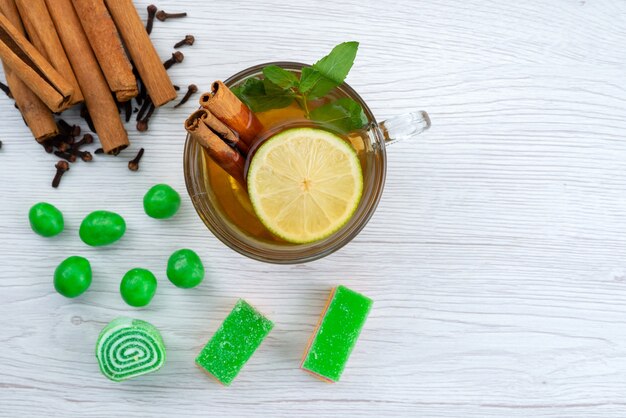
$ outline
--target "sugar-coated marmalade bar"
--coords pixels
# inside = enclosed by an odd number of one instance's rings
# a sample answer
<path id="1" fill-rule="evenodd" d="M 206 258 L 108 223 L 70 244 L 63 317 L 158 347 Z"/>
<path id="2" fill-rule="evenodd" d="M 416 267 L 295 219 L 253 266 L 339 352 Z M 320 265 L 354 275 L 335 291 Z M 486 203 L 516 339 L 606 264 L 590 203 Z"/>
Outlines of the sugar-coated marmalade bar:
<path id="1" fill-rule="evenodd" d="M 325 309 L 323 312 L 317 327 L 304 354 L 301 368 L 330 383 L 338 382 L 358 338 L 373 303 L 372 300 L 343 286 L 338 286 L 332 290 Z"/>
<path id="2" fill-rule="evenodd" d="M 196 364 L 225 386 L 229 386 L 245 364 L 251 357 L 273 327 L 273 323 L 245 301 L 240 299 L 220 327 L 202 350 L 196 359 Z"/>

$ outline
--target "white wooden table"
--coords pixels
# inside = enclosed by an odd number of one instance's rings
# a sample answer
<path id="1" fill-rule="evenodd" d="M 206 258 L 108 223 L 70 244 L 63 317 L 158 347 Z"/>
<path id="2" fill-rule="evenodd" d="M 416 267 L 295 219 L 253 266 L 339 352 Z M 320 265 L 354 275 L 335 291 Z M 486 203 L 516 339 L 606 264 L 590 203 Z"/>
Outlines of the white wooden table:
<path id="1" fill-rule="evenodd" d="M 186 62 L 170 71 L 175 83 L 183 87 L 192 82 L 203 88 L 252 64 L 280 59 L 313 62 L 343 40 L 359 40 L 362 46 L 348 82 L 362 94 L 380 119 L 420 108 L 430 111 L 434 127 L 414 143 L 404 142 L 390 148 L 387 187 L 376 215 L 357 239 L 334 255 L 307 265 L 275 266 L 249 260 L 228 249 L 205 229 L 186 196 L 182 173 L 183 119 L 194 105 L 159 111 L 146 135 L 130 130 L 132 146 L 119 157 L 75 164 L 56 191 L 49 186 L 56 159 L 34 143 L 9 99 L 0 99 L 0 286 L 0 417 L 40 416 L 79 417 L 216 416 L 267 417 L 297 416 L 542 417 L 624 417 L 626 405 L 626 2 L 620 0 L 486 1 L 477 0 L 331 1 L 308 2 L 211 0 L 183 2 L 159 0 L 160 8 L 190 11 L 188 19 L 155 24 L 153 39 L 164 60 L 175 42 L 188 33 L 196 35 L 196 46 L 184 50 Z M 331 287 L 340 282 L 372 297 L 376 303 L 340 384 L 323 384 L 298 369 L 299 359 Z M 221 387 L 198 370 L 193 359 L 239 297 L 246 298 L 275 320 L 275 329 L 229 389 Z M 114 385 L 100 374 L 94 355 L 94 343 L 102 326 L 121 314 L 144 319 L 160 328 L 168 348 L 168 362 L 159 373 Z M 95 209 L 110 209 L 125 215 L 129 229 L 122 242 L 108 248 L 87 248 L 76 235 L 82 216 Z M 90 258 L 95 274 L 91 289 L 76 301 L 63 298 L 52 289 L 53 268 L 64 258 L 75 253 Z M 168 254 L 182 246 L 197 250 L 209 270 L 205 282 L 194 291 L 174 288 L 163 275 Z M 148 309 L 129 309 L 117 293 L 122 274 L 136 265 L 154 270 L 160 280 L 157 295 Z M 142 194 L 155 182 L 168 182 L 185 196 L 180 213 L 171 221 L 156 221 L 143 215 Z M 56 239 L 43 239 L 31 233 L 26 216 L 30 206 L 41 199 L 55 204 L 65 213 L 67 230 Z M 139 173 L 128 172 L 126 164 L 140 146 L 147 148 Z M 143 17 L 149 1 L 137 1 Z"/>

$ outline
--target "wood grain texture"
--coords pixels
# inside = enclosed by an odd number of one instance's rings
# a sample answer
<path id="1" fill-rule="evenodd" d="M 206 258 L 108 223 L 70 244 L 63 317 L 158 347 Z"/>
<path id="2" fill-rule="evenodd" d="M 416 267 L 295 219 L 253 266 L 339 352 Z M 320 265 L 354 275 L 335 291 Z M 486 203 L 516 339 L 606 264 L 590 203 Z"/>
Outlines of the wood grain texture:
<path id="1" fill-rule="evenodd" d="M 8 99 L 0 100 L 3 145 L 0 155 L 0 417 L 32 416 L 85 417 L 209 416 L 534 417 L 623 417 L 626 404 L 626 140 L 626 3 L 622 1 L 527 0 L 523 2 L 470 0 L 301 2 L 224 0 L 179 2 L 162 0 L 158 5 L 169 11 L 188 10 L 188 19 L 155 24 L 153 39 L 163 60 L 170 55 L 172 45 L 188 33 L 196 35 L 196 45 L 185 50 L 186 61 L 170 71 L 175 85 L 198 84 L 201 90 L 249 65 L 280 59 L 313 62 L 340 41 L 355 39 L 362 42 L 356 65 L 348 80 L 365 98 L 380 119 L 420 108 L 429 110 L 434 127 L 416 142 L 403 142 L 390 148 L 386 190 L 377 213 L 356 240 L 333 256 L 307 265 L 276 266 L 257 263 L 232 252 L 208 233 L 185 197 L 179 216 L 163 223 L 144 216 L 140 198 L 152 183 L 167 182 L 183 193 L 182 161 L 183 121 L 194 105 L 160 108 L 147 134 L 130 131 L 131 145 L 119 158 L 103 157 L 90 165 L 77 163 L 57 191 L 49 187 L 55 159 L 39 149 Z M 340 384 L 327 386 L 298 370 L 299 358 L 330 288 L 340 282 L 375 299 L 374 308 Z M 193 359 L 239 297 L 247 298 L 277 323 L 273 331 L 230 389 L 220 387 L 196 369 Z M 161 372 L 121 384 L 110 383 L 99 372 L 93 353 L 96 336 L 103 326 L 118 315 L 136 316 L 159 326 L 168 347 L 168 360 Z M 128 236 L 111 248 L 89 249 L 77 239 L 78 223 L 87 212 L 98 208 L 120 211 L 128 221 Z M 54 292 L 51 277 L 56 264 L 71 253 L 89 257 L 95 273 L 92 289 L 78 300 L 66 300 Z M 191 291 L 174 288 L 163 275 L 167 256 L 178 247 L 195 248 L 207 263 L 208 277 L 200 287 Z M 128 309 L 117 292 L 122 273 L 137 265 L 155 271 L 160 287 L 149 309 Z M 40 239 L 30 231 L 26 216 L 29 206 L 42 199 L 54 203 L 65 213 L 68 230 L 56 239 Z M 139 173 L 128 172 L 126 164 L 140 146 L 147 148 Z M 143 18 L 148 1 L 137 1 Z"/>

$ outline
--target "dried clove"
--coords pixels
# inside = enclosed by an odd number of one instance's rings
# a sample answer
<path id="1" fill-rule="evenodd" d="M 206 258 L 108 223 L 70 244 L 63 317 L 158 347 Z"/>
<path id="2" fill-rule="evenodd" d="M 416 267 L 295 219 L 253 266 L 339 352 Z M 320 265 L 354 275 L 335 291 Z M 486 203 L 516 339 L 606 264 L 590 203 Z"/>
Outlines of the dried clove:
<path id="1" fill-rule="evenodd" d="M 97 148 L 94 152 L 94 154 L 103 154 L 104 152 L 103 148 Z"/>
<path id="2" fill-rule="evenodd" d="M 2 145 L 3 145 L 1 140 L 0 143 L 0 149 L 2 149 Z"/>
<path id="3" fill-rule="evenodd" d="M 189 45 L 189 46 L 193 45 L 195 41 L 195 37 L 192 35 L 186 35 L 184 39 L 176 43 L 174 46 L 175 49 L 179 48 L 185 45 Z"/>
<path id="4" fill-rule="evenodd" d="M 86 122 L 91 132 L 96 133 L 98 133 L 97 132 L 92 119 L 89 113 L 87 113 L 85 119 Z"/>
<path id="5" fill-rule="evenodd" d="M 66 152 L 71 149 L 71 145 L 66 142 L 60 141 L 59 142 L 55 144 L 56 148 L 60 151 L 62 152 Z"/>
<path id="6" fill-rule="evenodd" d="M 175 64 L 183 62 L 184 58 L 184 54 L 179 51 L 177 51 L 173 53 L 171 58 L 164 62 L 164 65 L 165 69 L 169 69 Z"/>
<path id="7" fill-rule="evenodd" d="M 67 161 L 72 163 L 76 161 L 76 155 L 72 153 L 64 151 L 56 150 L 58 151 L 54 151 L 54 155 Z"/>
<path id="8" fill-rule="evenodd" d="M 139 168 L 139 163 L 144 153 L 144 148 L 141 148 L 138 152 L 136 156 L 133 160 L 129 161 L 128 166 L 129 170 L 133 171 L 137 171 Z"/>
<path id="9" fill-rule="evenodd" d="M 63 161 L 61 160 L 56 163 L 55 167 L 57 171 L 52 181 L 52 187 L 57 188 L 59 185 L 63 174 L 70 169 L 69 165 L 67 161 Z"/>
<path id="10" fill-rule="evenodd" d="M 147 95 L 147 91 L 146 87 L 141 78 L 136 67 L 135 66 L 133 62 L 131 62 L 132 70 L 132 71 L 136 78 L 139 89 L 139 93 L 138 94 L 135 98 L 137 102 L 138 105 L 141 106 L 144 100 Z"/>
<path id="11" fill-rule="evenodd" d="M 162 10 L 161 10 L 156 13 L 156 18 L 161 21 L 164 21 L 168 19 L 175 18 L 182 18 L 187 16 L 187 12 L 177 13 L 168 13 Z"/>
<path id="12" fill-rule="evenodd" d="M 133 111 L 132 107 L 132 103 L 130 100 L 124 103 L 125 117 L 125 121 L 126 123 L 129 122 L 132 116 Z"/>
<path id="13" fill-rule="evenodd" d="M 83 161 L 85 162 L 89 162 L 93 160 L 93 158 L 92 154 L 88 151 L 82 151 L 77 149 L 73 149 L 71 152 L 72 155 L 77 156 Z"/>
<path id="14" fill-rule="evenodd" d="M 181 88 L 177 85 L 173 85 L 174 89 L 177 91 L 181 90 L 179 89 Z"/>
<path id="15" fill-rule="evenodd" d="M 72 125 L 71 125 L 64 120 L 62 119 L 58 119 L 56 123 L 59 130 L 62 134 L 70 135 L 71 132 L 73 128 Z"/>
<path id="16" fill-rule="evenodd" d="M 67 151 L 70 147 L 73 142 L 74 142 L 74 138 L 66 133 L 62 132 L 54 137 L 48 140 L 47 143 L 54 147 L 55 147 L 61 151 Z"/>
<path id="17" fill-rule="evenodd" d="M 83 104 L 80 111 L 80 115 L 86 122 L 91 132 L 96 133 L 98 133 L 97 132 L 93 123 L 93 121 L 85 105 Z"/>
<path id="18" fill-rule="evenodd" d="M 136 121 L 138 121 L 142 120 L 146 112 L 152 103 L 152 102 L 149 96 L 148 96 L 139 110 L 137 114 Z"/>
<path id="19" fill-rule="evenodd" d="M 137 131 L 142 132 L 144 132 L 148 130 L 148 121 L 141 120 L 137 122 L 136 127 Z"/>
<path id="20" fill-rule="evenodd" d="M 150 106 L 144 118 L 138 121 L 136 127 L 139 132 L 144 132 L 148 130 L 148 123 L 150 119 L 156 108 L 154 104 L 150 101 Z"/>
<path id="21" fill-rule="evenodd" d="M 9 87 L 1 82 L 0 83 L 0 90 L 2 90 L 9 98 L 13 98 L 13 96 L 11 92 Z"/>
<path id="22" fill-rule="evenodd" d="M 138 105 L 140 105 L 140 106 L 145 102 L 147 95 L 147 89 L 144 83 L 142 82 L 140 82 L 140 90 L 138 95 L 136 98 Z"/>
<path id="23" fill-rule="evenodd" d="M 174 106 L 174 108 L 177 108 L 183 105 L 188 101 L 190 97 L 198 91 L 198 87 L 194 84 L 190 84 L 186 93 L 179 103 Z"/>
<path id="24" fill-rule="evenodd" d="M 147 16 L 146 30 L 149 35 L 151 34 L 153 27 L 154 19 L 156 14 L 158 10 L 157 6 L 156 6 L 152 4 L 148 6 L 147 5 L 148 18 Z"/>
<path id="25" fill-rule="evenodd" d="M 87 133 L 83 137 L 80 141 L 73 143 L 71 146 L 72 149 L 77 149 L 82 146 L 88 144 L 92 144 L 94 139 L 92 135 Z"/>
<path id="26" fill-rule="evenodd" d="M 51 141 L 47 141 L 40 144 L 44 147 L 45 152 L 50 154 L 51 153 L 54 151 L 54 147 L 53 146 L 50 142 Z"/>

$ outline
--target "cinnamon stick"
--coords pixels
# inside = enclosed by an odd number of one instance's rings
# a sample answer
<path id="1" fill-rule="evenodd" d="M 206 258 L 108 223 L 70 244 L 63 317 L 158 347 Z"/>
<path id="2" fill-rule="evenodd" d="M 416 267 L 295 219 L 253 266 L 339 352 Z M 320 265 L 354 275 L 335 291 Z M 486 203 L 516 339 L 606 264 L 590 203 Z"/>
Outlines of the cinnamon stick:
<path id="1" fill-rule="evenodd" d="M 212 91 L 202 95 L 200 99 L 201 106 L 208 110 L 229 127 L 238 134 L 240 139 L 249 147 L 251 147 L 257 135 L 263 128 L 262 124 L 248 106 L 241 102 L 222 81 L 215 81 L 212 85 Z"/>
<path id="2" fill-rule="evenodd" d="M 245 158 L 249 151 L 248 145 L 243 142 L 235 132 L 234 132 L 214 115 L 205 109 L 201 109 L 206 113 L 200 116 L 200 120 L 212 130 L 216 134 L 229 145 L 236 148 Z"/>
<path id="3" fill-rule="evenodd" d="M 80 103 L 84 100 L 83 95 L 62 45 L 51 18 L 44 0 L 14 0 L 18 9 L 28 35 L 31 41 L 37 49 L 66 80 L 72 85 L 74 92 L 69 103 L 69 106 Z"/>
<path id="4" fill-rule="evenodd" d="M 138 92 L 137 81 L 133 73 L 130 62 L 127 57 L 119 35 L 114 23 L 105 5 L 103 0 L 73 0 L 73 4 L 89 41 L 111 90 L 115 93 L 116 99 L 120 102 L 125 102 L 137 96 Z"/>
<path id="5" fill-rule="evenodd" d="M 44 142 L 58 134 L 58 129 L 50 109 L 15 75 L 11 69 L 3 65 L 8 85 L 19 109 L 25 121 L 35 138 L 39 142 Z M 13 0 L 0 0 L 0 10 L 23 35 L 24 31 L 18 11 Z"/>
<path id="6" fill-rule="evenodd" d="M 70 83 L 63 78 L 26 38 L 4 15 L 0 13 L 0 57 L 5 64 L 54 112 L 60 112 L 69 107 L 70 100 L 74 91 Z"/>
<path id="7" fill-rule="evenodd" d="M 192 113 L 185 122 L 185 128 L 190 133 L 191 137 L 207 150 L 211 159 L 221 167 L 238 182 L 245 187 L 244 172 L 245 161 L 242 155 L 228 145 L 214 132 L 203 122 L 207 112 L 204 108 Z"/>
<path id="8" fill-rule="evenodd" d="M 72 4 L 71 0 L 46 0 L 47 6 L 65 50 L 69 59 L 83 93 L 87 110 L 92 119 L 103 149 L 106 153 L 115 154 L 129 145 L 128 136 L 120 119 L 117 107 L 109 89 L 108 85 L 91 48 Z"/>
<path id="9" fill-rule="evenodd" d="M 166 71 L 131 0 L 105 0 L 106 5 L 114 21 L 135 66 L 155 106 L 159 107 L 177 97 L 176 92 Z"/>

